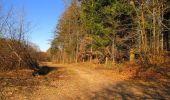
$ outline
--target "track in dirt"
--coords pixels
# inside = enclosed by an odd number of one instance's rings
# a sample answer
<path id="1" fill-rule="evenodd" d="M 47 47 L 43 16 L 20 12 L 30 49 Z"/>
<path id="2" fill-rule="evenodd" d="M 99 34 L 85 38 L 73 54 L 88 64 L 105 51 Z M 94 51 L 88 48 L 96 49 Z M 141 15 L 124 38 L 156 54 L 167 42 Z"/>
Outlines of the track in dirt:
<path id="1" fill-rule="evenodd" d="M 32 76 L 30 71 L 24 70 L 23 70 L 19 72 L 15 76 L 14 72 L 9 73 L 5 75 L 4 74 L 0 74 L 0 86 L 4 88 L 0 89 L 1 94 L 0 95 L 1 99 L 14 100 L 127 100 L 150 99 L 159 99 L 168 100 L 170 97 L 170 90 L 169 83 L 165 83 L 163 84 L 155 82 L 147 82 L 136 80 L 125 80 L 119 75 L 113 72 L 111 76 L 106 75 L 110 72 L 103 70 L 98 70 L 93 68 L 87 67 L 83 67 L 79 65 L 63 65 L 47 64 L 47 66 L 52 67 L 56 69 L 44 76 L 40 76 L 34 77 Z"/>

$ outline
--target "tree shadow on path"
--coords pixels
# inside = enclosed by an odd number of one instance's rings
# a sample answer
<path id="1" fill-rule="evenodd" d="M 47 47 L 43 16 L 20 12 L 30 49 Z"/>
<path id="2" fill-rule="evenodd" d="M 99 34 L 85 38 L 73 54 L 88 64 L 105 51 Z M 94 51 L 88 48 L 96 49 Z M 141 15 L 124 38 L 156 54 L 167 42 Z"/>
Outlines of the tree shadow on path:
<path id="1" fill-rule="evenodd" d="M 90 97 L 91 97 L 92 100 L 149 100 L 169 100 L 170 98 L 170 84 L 168 83 L 163 84 L 156 82 L 148 82 L 131 80 L 127 80 L 127 81 L 118 82 L 117 84 L 113 84 L 107 87 L 102 89 L 102 90 L 95 92 L 92 93 Z"/>

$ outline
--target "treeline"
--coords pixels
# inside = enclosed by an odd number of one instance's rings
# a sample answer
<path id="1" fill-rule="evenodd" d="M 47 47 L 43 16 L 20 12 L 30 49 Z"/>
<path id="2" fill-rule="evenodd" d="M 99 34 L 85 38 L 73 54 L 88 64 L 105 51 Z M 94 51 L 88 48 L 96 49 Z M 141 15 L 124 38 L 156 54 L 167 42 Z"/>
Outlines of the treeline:
<path id="1" fill-rule="evenodd" d="M 90 61 L 98 61 L 95 63 L 109 63 L 107 62 L 119 63 L 129 61 L 134 62 L 138 62 L 144 64 L 157 64 L 165 62 L 169 59 L 168 51 L 170 50 L 170 14 L 170 0 L 77 0 L 72 0 L 70 4 L 66 9 L 59 21 L 57 25 L 54 38 L 51 44 L 51 48 L 49 50 L 52 60 L 58 63 L 70 63 Z"/>
<path id="2" fill-rule="evenodd" d="M 19 12 L 15 11 L 12 7 L 11 9 L 7 11 L 3 10 L 2 6 L 1 5 L 0 14 L 0 70 L 10 70 L 24 68 L 29 68 L 33 69 L 37 67 L 38 67 L 38 54 L 37 52 L 39 51 L 36 45 L 35 45 L 27 40 L 29 31 L 30 33 L 30 28 L 29 24 L 26 20 L 24 11 Z"/>

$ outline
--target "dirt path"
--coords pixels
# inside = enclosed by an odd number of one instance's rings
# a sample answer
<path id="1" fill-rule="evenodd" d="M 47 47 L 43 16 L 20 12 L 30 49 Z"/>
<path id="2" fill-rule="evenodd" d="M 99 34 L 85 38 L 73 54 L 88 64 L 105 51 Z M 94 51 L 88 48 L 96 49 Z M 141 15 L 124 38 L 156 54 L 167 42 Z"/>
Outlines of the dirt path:
<path id="1" fill-rule="evenodd" d="M 170 98 L 170 87 L 169 83 L 150 82 L 146 82 L 138 80 L 125 80 L 121 78 L 123 77 L 115 73 L 112 73 L 112 75 L 108 75 L 108 72 L 104 70 L 97 70 L 93 68 L 87 67 L 83 67 L 76 65 L 62 65 L 48 64 L 48 66 L 52 67 L 56 68 L 55 69 L 45 76 L 39 76 L 35 77 L 31 76 L 31 73 L 32 72 L 26 71 L 22 71 L 15 75 L 17 77 L 10 77 L 11 73 L 8 73 L 8 74 L 4 76 L 0 74 L 0 87 L 4 87 L 0 90 L 0 100 L 2 99 L 7 100 L 144 100 L 148 99 L 159 100 L 169 100 Z M 30 73 L 30 75 L 27 76 L 19 75 L 24 73 Z M 11 76 L 14 76 L 13 72 Z"/>
<path id="2" fill-rule="evenodd" d="M 35 95 L 36 97 L 33 98 L 37 98 L 40 100 L 75 100 L 79 100 L 79 99 L 83 100 L 87 100 L 96 95 L 92 93 L 96 92 L 94 91 L 98 91 L 104 88 L 105 87 L 109 86 L 109 85 L 114 82 L 107 77 L 99 73 L 95 70 L 86 68 L 85 67 L 67 66 L 63 66 L 62 68 L 68 73 L 63 76 L 64 77 L 68 77 L 61 80 L 55 81 L 51 84 L 56 84 L 54 85 L 58 87 L 57 88 L 49 87 L 41 87 L 41 89 L 39 89 Z"/>

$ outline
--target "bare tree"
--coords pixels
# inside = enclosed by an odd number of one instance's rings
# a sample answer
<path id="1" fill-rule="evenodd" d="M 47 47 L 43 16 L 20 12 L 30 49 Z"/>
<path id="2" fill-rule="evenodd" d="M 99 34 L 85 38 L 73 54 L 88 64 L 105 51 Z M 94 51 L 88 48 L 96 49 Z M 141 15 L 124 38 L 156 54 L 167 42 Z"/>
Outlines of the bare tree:
<path id="1" fill-rule="evenodd" d="M 30 30 L 28 25 L 25 19 L 25 15 L 23 11 L 16 17 L 16 16 L 12 8 L 6 13 L 7 14 L 2 15 L 0 22 L 0 32 L 2 35 L 2 37 L 0 37 L 0 42 L 1 46 L 0 51 L 0 59 L 4 61 L 1 65 L 2 65 L 2 68 L 7 69 L 12 69 L 28 67 L 31 68 L 37 68 L 38 66 L 38 62 L 37 64 L 36 58 L 37 57 L 33 56 L 33 52 L 32 51 L 36 52 L 36 51 L 30 44 L 26 38 L 27 38 L 27 34 Z"/>

